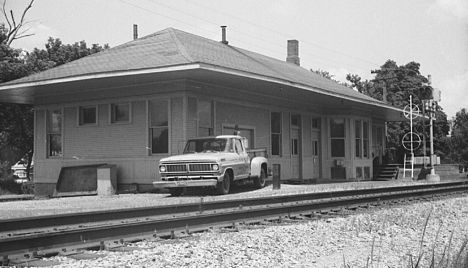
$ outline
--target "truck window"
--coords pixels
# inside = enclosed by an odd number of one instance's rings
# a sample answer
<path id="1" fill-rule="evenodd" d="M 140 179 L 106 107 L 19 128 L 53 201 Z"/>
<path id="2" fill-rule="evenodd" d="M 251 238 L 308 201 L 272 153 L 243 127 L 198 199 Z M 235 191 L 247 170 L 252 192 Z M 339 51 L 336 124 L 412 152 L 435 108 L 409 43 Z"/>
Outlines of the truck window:
<path id="1" fill-rule="evenodd" d="M 229 139 L 228 142 L 227 147 L 227 151 L 230 152 L 235 152 L 234 147 L 234 139 Z"/>
<path id="2" fill-rule="evenodd" d="M 189 140 L 185 148 L 184 153 L 191 153 L 212 152 L 220 152 L 225 151 L 226 147 L 227 140 L 225 139 L 207 138 L 209 139 L 201 139 Z"/>
<path id="3" fill-rule="evenodd" d="M 243 152 L 243 148 L 241 143 L 240 140 L 236 139 L 235 140 L 235 147 L 236 153 L 240 153 Z"/>

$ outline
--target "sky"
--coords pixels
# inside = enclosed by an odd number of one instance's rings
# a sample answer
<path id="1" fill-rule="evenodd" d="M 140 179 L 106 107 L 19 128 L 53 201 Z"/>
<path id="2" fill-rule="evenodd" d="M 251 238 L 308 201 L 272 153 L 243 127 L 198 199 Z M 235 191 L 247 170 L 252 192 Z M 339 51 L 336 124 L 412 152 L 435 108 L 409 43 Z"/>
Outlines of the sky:
<path id="1" fill-rule="evenodd" d="M 389 59 L 394 60 L 399 66 L 414 61 L 421 64 L 420 73 L 432 76 L 432 85 L 442 91 L 441 105 L 450 120 L 462 107 L 468 109 L 468 0 L 305 0 L 142 0 L 36 0 L 26 17 L 32 36 L 16 40 L 11 46 L 31 50 L 35 47 L 43 48 L 49 36 L 61 39 L 65 44 L 84 40 L 89 44 L 108 44 L 112 47 L 133 40 L 133 24 L 137 24 L 140 37 L 171 27 L 215 40 L 221 40 L 221 25 L 227 25 L 227 39 L 231 45 L 279 59 L 285 60 L 287 39 L 299 40 L 299 54 L 302 68 L 329 71 L 337 80 L 344 81 L 347 73 L 356 74 L 366 79 L 372 79 L 371 70 L 377 69 Z M 18 18 L 30 0 L 6 0 L 6 10 L 12 10 Z"/>

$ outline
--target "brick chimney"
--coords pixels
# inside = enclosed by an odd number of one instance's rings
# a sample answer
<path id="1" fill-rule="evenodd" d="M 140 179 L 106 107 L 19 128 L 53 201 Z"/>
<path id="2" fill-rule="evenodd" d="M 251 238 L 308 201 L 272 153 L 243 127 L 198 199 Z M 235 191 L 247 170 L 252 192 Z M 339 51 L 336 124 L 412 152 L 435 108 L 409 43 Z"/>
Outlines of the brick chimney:
<path id="1" fill-rule="evenodd" d="M 298 40 L 288 40 L 287 43 L 287 56 L 286 60 L 287 62 L 295 64 L 299 66 L 300 65 L 299 50 L 299 44 Z"/>
<path id="2" fill-rule="evenodd" d="M 222 39 L 221 43 L 226 44 L 227 46 L 228 42 L 226 38 L 226 27 L 228 26 L 221 26 L 222 32 Z"/>
<path id="3" fill-rule="evenodd" d="M 139 25 L 135 24 L 133 26 L 133 40 L 139 39 L 138 38 L 138 26 Z"/>

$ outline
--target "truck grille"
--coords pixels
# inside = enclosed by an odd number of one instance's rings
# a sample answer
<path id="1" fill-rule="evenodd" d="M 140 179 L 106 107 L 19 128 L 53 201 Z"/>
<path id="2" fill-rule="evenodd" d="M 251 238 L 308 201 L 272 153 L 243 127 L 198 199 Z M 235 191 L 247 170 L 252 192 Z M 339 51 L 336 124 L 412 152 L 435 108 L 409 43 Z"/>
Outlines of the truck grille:
<path id="1" fill-rule="evenodd" d="M 167 165 L 167 172 L 186 172 L 187 170 L 187 166 L 184 164 L 179 164 L 177 165 Z"/>
<path id="2" fill-rule="evenodd" d="M 196 171 L 194 172 L 203 171 L 211 171 L 212 169 L 211 164 L 190 164 L 189 167 L 190 171 Z"/>
<path id="3" fill-rule="evenodd" d="M 177 173 L 204 172 L 213 172 L 212 165 L 215 163 L 185 163 L 177 164 L 173 163 L 175 164 L 162 164 L 167 167 L 166 168 L 166 173 Z"/>

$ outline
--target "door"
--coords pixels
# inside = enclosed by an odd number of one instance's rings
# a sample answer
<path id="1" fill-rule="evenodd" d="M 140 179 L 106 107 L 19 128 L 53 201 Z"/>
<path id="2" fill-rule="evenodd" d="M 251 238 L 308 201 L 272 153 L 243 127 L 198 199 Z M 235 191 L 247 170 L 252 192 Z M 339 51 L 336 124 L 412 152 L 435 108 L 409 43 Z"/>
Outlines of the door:
<path id="1" fill-rule="evenodd" d="M 250 173 L 250 164 L 249 157 L 242 144 L 240 140 L 236 138 L 231 140 L 235 141 L 234 142 L 234 150 L 237 156 L 238 162 L 236 163 L 238 163 L 235 167 L 235 173 L 237 174 L 234 174 L 235 179 L 239 179 L 248 177 Z"/>
<path id="2" fill-rule="evenodd" d="M 319 133 L 321 132 L 316 131 L 312 131 L 312 139 L 311 137 L 312 143 L 312 163 L 313 175 L 313 179 L 318 179 L 320 176 L 320 150 Z"/>
<path id="3" fill-rule="evenodd" d="M 301 151 L 300 132 L 300 128 L 296 127 L 292 127 L 291 132 L 291 177 L 294 179 L 299 179 L 301 178 L 301 174 L 300 170 L 301 168 L 300 164 L 301 158 Z"/>

